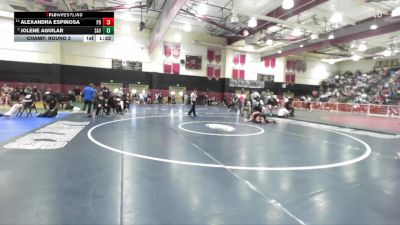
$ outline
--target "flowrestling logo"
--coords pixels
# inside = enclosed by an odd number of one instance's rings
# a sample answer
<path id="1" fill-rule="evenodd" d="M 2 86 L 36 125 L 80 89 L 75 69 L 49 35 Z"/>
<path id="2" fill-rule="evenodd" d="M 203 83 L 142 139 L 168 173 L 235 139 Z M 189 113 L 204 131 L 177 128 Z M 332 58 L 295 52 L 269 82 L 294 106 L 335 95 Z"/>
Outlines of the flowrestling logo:
<path id="1" fill-rule="evenodd" d="M 34 150 L 41 149 L 45 150 L 62 148 L 68 144 L 85 126 L 89 124 L 89 122 L 81 122 L 63 121 L 59 121 L 38 130 L 34 132 L 5 145 L 4 148 L 11 149 L 21 149 Z"/>

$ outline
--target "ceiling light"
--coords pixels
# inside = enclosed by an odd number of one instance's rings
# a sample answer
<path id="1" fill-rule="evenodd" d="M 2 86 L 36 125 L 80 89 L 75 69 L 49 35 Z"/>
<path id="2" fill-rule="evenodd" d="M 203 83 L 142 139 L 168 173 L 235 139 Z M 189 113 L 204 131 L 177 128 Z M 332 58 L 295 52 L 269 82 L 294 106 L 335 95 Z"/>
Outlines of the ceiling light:
<path id="1" fill-rule="evenodd" d="M 391 17 L 395 17 L 400 16 L 400 6 L 396 7 L 391 13 Z"/>
<path id="2" fill-rule="evenodd" d="M 364 52 L 365 51 L 368 49 L 367 45 L 363 43 L 361 43 L 358 48 L 358 51 Z"/>
<path id="3" fill-rule="evenodd" d="M 336 61 L 340 61 L 342 60 L 334 59 L 321 59 L 322 62 L 324 62 L 328 63 L 332 65 L 336 63 Z"/>
<path id="4" fill-rule="evenodd" d="M 197 13 L 201 15 L 205 15 L 207 12 L 207 6 L 204 4 L 199 4 L 197 8 Z"/>
<path id="5" fill-rule="evenodd" d="M 272 39 L 268 39 L 266 42 L 267 45 L 269 46 L 273 45 L 273 40 Z"/>
<path id="6" fill-rule="evenodd" d="M 386 49 L 383 53 L 384 56 L 386 57 L 390 57 L 392 53 L 390 49 Z"/>
<path id="7" fill-rule="evenodd" d="M 330 21 L 332 23 L 339 23 L 343 21 L 343 16 L 340 12 L 336 12 L 331 16 Z"/>
<path id="8" fill-rule="evenodd" d="M 310 40 L 315 40 L 319 38 L 319 35 L 317 33 L 313 33 L 314 34 L 311 34 L 310 38 L 312 39 Z"/>
<path id="9" fill-rule="evenodd" d="M 347 60 L 347 58 L 329 58 L 327 59 L 321 59 L 322 62 L 324 62 L 328 63 L 332 65 L 339 62 Z"/>
<path id="10" fill-rule="evenodd" d="M 283 0 L 282 4 L 282 8 L 287 10 L 293 8 L 294 6 L 294 1 L 292 0 Z"/>
<path id="11" fill-rule="evenodd" d="M 294 30 L 293 28 L 292 35 L 296 37 L 302 36 L 303 33 L 302 32 L 299 28 L 295 28 Z"/>
<path id="12" fill-rule="evenodd" d="M 396 54 L 400 52 L 398 49 L 396 49 L 392 52 L 396 53 Z"/>
<path id="13" fill-rule="evenodd" d="M 251 17 L 249 21 L 248 22 L 248 26 L 251 28 L 253 28 L 257 26 L 257 21 L 255 17 Z"/>
<path id="14" fill-rule="evenodd" d="M 379 27 L 375 24 L 372 24 L 370 27 L 371 30 L 375 30 Z"/>
<path id="15" fill-rule="evenodd" d="M 328 37 L 329 40 L 331 40 L 335 38 L 334 34 L 330 34 Z"/>
<path id="16" fill-rule="evenodd" d="M 180 33 L 176 33 L 174 36 L 174 41 L 177 42 L 181 42 L 182 38 L 181 34 Z"/>
<path id="17" fill-rule="evenodd" d="M 278 50 L 277 53 L 280 54 L 282 53 L 282 50 Z"/>
<path id="18" fill-rule="evenodd" d="M 183 29 L 185 32 L 189 32 L 193 29 L 192 28 L 190 23 L 185 23 L 183 27 Z"/>
<path id="19" fill-rule="evenodd" d="M 249 31 L 245 29 L 245 31 L 244 29 L 242 33 L 244 36 L 248 36 L 249 35 Z"/>
<path id="20" fill-rule="evenodd" d="M 268 31 L 273 32 L 277 32 L 280 28 L 277 26 L 275 25 L 270 27 L 269 26 Z"/>
<path id="21" fill-rule="evenodd" d="M 303 48 L 305 46 L 302 44 L 301 43 L 300 48 Z"/>
<path id="22" fill-rule="evenodd" d="M 354 55 L 351 57 L 353 61 L 358 61 L 362 58 L 361 57 L 357 55 Z"/>

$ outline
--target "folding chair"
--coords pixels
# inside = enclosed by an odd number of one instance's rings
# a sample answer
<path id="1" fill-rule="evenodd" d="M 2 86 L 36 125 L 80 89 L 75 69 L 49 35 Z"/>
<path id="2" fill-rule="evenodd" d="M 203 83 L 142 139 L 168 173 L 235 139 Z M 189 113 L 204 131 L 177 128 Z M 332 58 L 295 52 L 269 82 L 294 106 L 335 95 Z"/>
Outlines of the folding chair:
<path id="1" fill-rule="evenodd" d="M 36 106 L 36 101 L 34 101 L 30 104 L 25 104 L 24 107 L 17 112 L 16 117 L 20 117 L 22 116 L 25 111 L 26 113 L 26 117 L 31 116 L 32 116 L 32 110 L 34 109 L 37 114 L 38 112 Z"/>

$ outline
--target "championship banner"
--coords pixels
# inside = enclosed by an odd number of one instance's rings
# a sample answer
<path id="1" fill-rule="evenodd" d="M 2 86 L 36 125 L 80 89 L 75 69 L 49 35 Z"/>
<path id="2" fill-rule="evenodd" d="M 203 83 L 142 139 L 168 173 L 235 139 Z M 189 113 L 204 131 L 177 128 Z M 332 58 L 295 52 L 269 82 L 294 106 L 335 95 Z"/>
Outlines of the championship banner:
<path id="1" fill-rule="evenodd" d="M 264 81 L 252 80 L 240 80 L 230 79 L 229 82 L 229 87 L 237 87 L 248 88 L 252 88 L 261 89 L 265 87 L 265 83 Z"/>
<path id="2" fill-rule="evenodd" d="M 212 63 L 214 61 L 215 57 L 215 51 L 214 49 L 210 49 L 210 47 L 207 51 L 207 59 L 209 63 Z"/>
<path id="3" fill-rule="evenodd" d="M 214 75 L 214 65 L 210 64 L 208 64 L 207 67 L 207 76 L 210 81 L 213 77 Z"/>
<path id="4" fill-rule="evenodd" d="M 272 67 L 270 68 L 274 69 L 276 65 L 276 58 L 272 58 L 266 57 L 264 59 L 264 66 L 267 68 Z"/>
<path id="5" fill-rule="evenodd" d="M 220 65 L 222 58 L 222 50 L 220 49 L 207 48 L 207 59 L 209 63 L 207 66 L 207 77 L 210 79 L 214 78 L 218 81 L 221 75 L 221 65 Z"/>
<path id="6" fill-rule="evenodd" d="M 163 69 L 164 67 L 164 73 L 168 73 L 179 74 L 180 72 L 180 58 L 179 60 L 180 54 L 180 43 L 166 42 L 164 42 L 164 49 L 163 53 L 165 58 L 164 59 L 164 64 Z"/>
<path id="7" fill-rule="evenodd" d="M 232 78 L 234 79 L 238 79 L 245 80 L 245 70 L 246 58 L 246 54 L 244 53 L 235 53 L 233 56 L 232 62 L 233 62 Z"/>

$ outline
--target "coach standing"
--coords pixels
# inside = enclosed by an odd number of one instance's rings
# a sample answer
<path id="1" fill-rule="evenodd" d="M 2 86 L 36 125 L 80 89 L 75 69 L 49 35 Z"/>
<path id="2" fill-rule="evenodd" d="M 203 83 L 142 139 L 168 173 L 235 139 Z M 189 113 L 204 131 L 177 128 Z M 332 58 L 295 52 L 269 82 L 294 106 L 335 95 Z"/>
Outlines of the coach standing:
<path id="1" fill-rule="evenodd" d="M 83 91 L 84 103 L 83 111 L 85 111 L 86 106 L 88 106 L 88 108 L 87 112 L 89 117 L 91 116 L 90 114 L 92 109 L 92 105 L 94 98 L 96 94 L 96 90 L 94 89 L 94 85 L 92 84 L 88 85 L 90 86 L 85 87 Z"/>
<path id="2" fill-rule="evenodd" d="M 190 98 L 191 104 L 191 108 L 189 112 L 188 113 L 188 114 L 190 117 L 193 112 L 194 117 L 197 117 L 195 110 L 196 103 L 197 97 L 197 93 L 196 89 L 191 93 Z"/>

